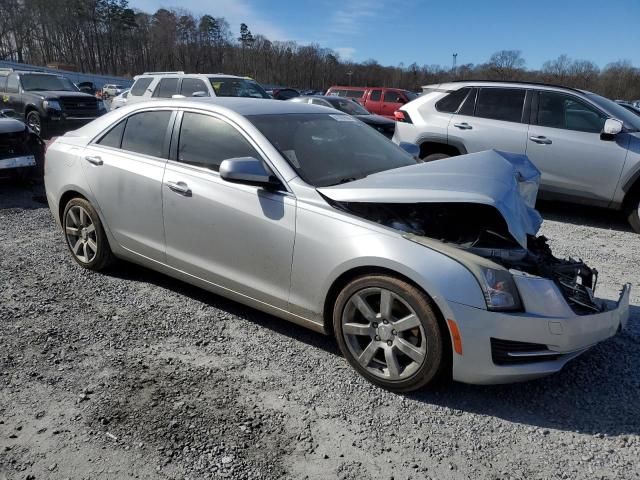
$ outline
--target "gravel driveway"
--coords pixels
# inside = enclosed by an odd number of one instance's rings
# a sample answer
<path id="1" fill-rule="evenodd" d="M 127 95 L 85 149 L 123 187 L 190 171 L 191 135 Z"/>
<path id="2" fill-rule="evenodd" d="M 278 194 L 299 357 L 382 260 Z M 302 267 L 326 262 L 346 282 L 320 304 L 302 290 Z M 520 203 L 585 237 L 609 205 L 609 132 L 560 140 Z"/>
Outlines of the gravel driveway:
<path id="1" fill-rule="evenodd" d="M 0 479 L 230 478 L 273 479 L 535 479 L 640 479 L 640 236 L 631 233 L 620 218 L 608 212 L 543 205 L 544 234 L 551 238 L 556 254 L 580 256 L 601 271 L 599 294 L 614 300 L 623 281 L 633 283 L 630 329 L 571 362 L 561 373 L 542 380 L 508 386 L 478 387 L 459 384 L 409 395 L 392 394 L 368 384 L 347 365 L 331 339 L 139 267 L 121 263 L 111 274 L 93 274 L 74 264 L 39 193 L 2 184 L 0 192 Z"/>

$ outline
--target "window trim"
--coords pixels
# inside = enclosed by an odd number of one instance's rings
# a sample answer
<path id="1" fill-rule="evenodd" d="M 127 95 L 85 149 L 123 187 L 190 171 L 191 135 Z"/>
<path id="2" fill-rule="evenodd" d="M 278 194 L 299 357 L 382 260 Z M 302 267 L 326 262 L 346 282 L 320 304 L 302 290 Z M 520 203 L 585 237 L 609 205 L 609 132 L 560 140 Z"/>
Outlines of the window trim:
<path id="1" fill-rule="evenodd" d="M 474 109 L 474 117 L 483 119 L 488 120 L 505 122 L 512 123 L 524 123 L 526 124 L 524 115 L 526 108 L 527 96 L 527 92 L 529 89 L 516 86 L 511 87 L 497 86 L 477 86 L 477 92 L 476 99 Z M 501 90 L 510 90 L 523 91 L 524 95 L 520 118 L 518 121 L 490 118 L 477 115 L 477 109 L 479 97 L 482 90 L 484 89 Z"/>
<path id="2" fill-rule="evenodd" d="M 600 134 L 603 132 L 596 132 L 563 128 L 541 125 L 538 123 L 539 109 L 540 104 L 539 97 L 541 93 L 547 93 L 563 95 L 571 98 L 572 100 L 586 105 L 600 114 L 607 119 L 613 118 L 612 116 L 585 98 L 580 97 L 572 93 L 568 92 L 553 90 L 541 90 L 539 89 L 535 91 L 535 110 L 534 107 L 534 103 L 532 103 L 531 116 L 531 125 L 538 126 L 544 128 L 551 128 L 566 131 L 593 134 Z"/>
<path id="3" fill-rule="evenodd" d="M 192 113 L 210 116 L 225 122 L 237 130 L 260 156 L 259 160 L 262 160 L 271 170 L 283 186 L 285 190 L 276 190 L 276 192 L 285 193 L 295 197 L 285 178 L 275 166 L 266 153 L 244 128 L 237 123 L 232 119 L 218 112 L 213 112 L 209 110 L 202 110 L 195 107 L 184 107 L 177 110 L 175 119 L 170 136 L 170 149 L 167 161 L 171 165 L 189 169 L 194 171 L 211 175 L 222 180 L 218 171 L 182 162 L 177 159 L 178 147 L 181 127 L 184 113 Z M 230 181 L 224 183 L 231 185 Z M 259 190 L 262 187 L 254 187 Z"/>

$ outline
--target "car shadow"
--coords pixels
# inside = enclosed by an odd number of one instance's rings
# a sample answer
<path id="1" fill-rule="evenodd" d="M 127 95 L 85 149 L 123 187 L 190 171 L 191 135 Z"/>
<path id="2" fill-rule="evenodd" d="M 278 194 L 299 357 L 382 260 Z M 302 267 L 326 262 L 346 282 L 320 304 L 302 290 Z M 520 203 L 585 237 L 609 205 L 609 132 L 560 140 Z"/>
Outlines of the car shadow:
<path id="1" fill-rule="evenodd" d="M 619 211 L 590 206 L 579 205 L 547 200 L 539 200 L 536 204 L 536 208 L 545 220 L 550 220 L 559 222 L 570 223 L 576 225 L 629 232 L 633 232 L 623 213 Z"/>
<path id="2" fill-rule="evenodd" d="M 35 181 L 27 180 L 21 181 L 8 177 L 6 178 L 0 178 L 0 209 L 18 208 L 21 209 L 31 209 L 44 208 L 48 207 L 43 181 Z"/>
<path id="3" fill-rule="evenodd" d="M 640 307 L 631 305 L 628 329 L 615 337 L 598 345 L 569 363 L 561 372 L 538 380 L 508 385 L 476 386 L 454 382 L 405 395 L 409 399 L 458 411 L 491 416 L 541 429 L 554 429 L 595 434 L 618 435 L 640 433 L 640 403 L 636 400 L 640 385 Z M 136 265 L 121 263 L 108 274 L 126 280 L 148 282 L 248 320 L 262 327 L 333 355 L 341 355 L 333 338 L 323 335 L 177 280 Z"/>

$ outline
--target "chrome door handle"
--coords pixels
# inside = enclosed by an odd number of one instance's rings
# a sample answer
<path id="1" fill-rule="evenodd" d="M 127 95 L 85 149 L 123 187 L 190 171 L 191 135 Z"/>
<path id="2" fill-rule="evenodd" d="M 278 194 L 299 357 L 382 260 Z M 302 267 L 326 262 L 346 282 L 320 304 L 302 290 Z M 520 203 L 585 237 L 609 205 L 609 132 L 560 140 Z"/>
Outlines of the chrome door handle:
<path id="1" fill-rule="evenodd" d="M 535 143 L 547 145 L 552 144 L 552 140 L 547 138 L 548 137 L 540 136 L 530 136 L 529 139 Z"/>
<path id="2" fill-rule="evenodd" d="M 461 123 L 458 123 L 454 124 L 454 126 L 460 129 L 464 130 L 468 130 L 473 128 L 472 126 L 465 122 Z"/>
<path id="3" fill-rule="evenodd" d="M 94 165 L 99 166 L 103 165 L 104 162 L 103 161 L 100 156 L 87 156 L 86 155 L 85 160 Z"/>
<path id="4" fill-rule="evenodd" d="M 191 191 L 186 183 L 179 181 L 181 182 L 175 182 L 169 181 L 168 180 L 167 185 L 169 189 L 184 196 L 191 196 Z"/>

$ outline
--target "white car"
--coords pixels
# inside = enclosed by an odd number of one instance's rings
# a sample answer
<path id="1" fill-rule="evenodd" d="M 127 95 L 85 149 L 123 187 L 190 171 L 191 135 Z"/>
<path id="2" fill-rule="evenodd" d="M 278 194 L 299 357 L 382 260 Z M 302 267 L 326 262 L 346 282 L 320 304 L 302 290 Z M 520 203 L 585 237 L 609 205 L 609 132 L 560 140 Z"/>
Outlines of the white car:
<path id="1" fill-rule="evenodd" d="M 135 81 L 130 91 L 127 101 L 130 104 L 148 100 L 154 100 L 178 97 L 243 97 L 265 99 L 271 98 L 261 85 L 249 78 L 223 74 L 186 74 L 180 70 L 175 72 L 146 72 L 141 75 L 134 77 Z"/>
<path id="2" fill-rule="evenodd" d="M 123 106 L 127 105 L 127 99 L 129 95 L 130 89 L 126 89 L 121 93 L 113 98 L 110 105 L 110 110 L 114 110 Z"/>
<path id="3" fill-rule="evenodd" d="M 116 96 L 120 94 L 124 91 L 125 87 L 120 85 L 112 84 L 106 84 L 105 86 L 104 84 L 102 91 L 102 95 L 103 97 Z"/>
<path id="4" fill-rule="evenodd" d="M 392 390 L 407 391 L 424 386 L 442 374 L 467 383 L 499 383 L 530 379 L 553 373 L 598 342 L 613 336 L 628 322 L 629 285 L 624 287 L 617 305 L 607 305 L 593 297 L 597 272 L 580 261 L 553 257 L 545 238 L 536 236 L 542 220 L 534 208 L 539 172 L 525 156 L 488 151 L 425 164 L 368 126 L 349 115 L 320 106 L 282 101 L 232 98 L 159 100 L 120 108 L 57 140 L 46 149 L 45 182 L 48 203 L 72 258 L 85 269 L 101 270 L 115 257 L 127 259 L 320 332 L 334 335 L 343 354 L 355 369 L 372 382 Z"/>

